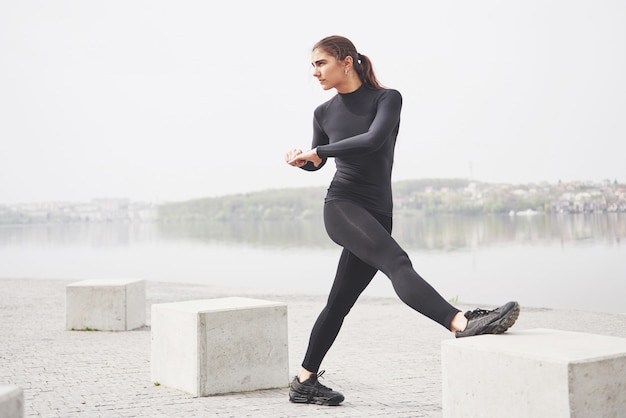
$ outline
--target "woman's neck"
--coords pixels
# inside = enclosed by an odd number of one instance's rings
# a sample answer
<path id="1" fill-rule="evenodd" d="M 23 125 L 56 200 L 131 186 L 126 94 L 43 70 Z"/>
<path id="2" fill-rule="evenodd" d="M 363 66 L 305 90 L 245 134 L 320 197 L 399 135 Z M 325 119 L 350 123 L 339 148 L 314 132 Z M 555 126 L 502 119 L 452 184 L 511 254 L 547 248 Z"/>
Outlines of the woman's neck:
<path id="1" fill-rule="evenodd" d="M 341 85 L 336 88 L 337 92 L 341 94 L 348 94 L 353 92 L 357 90 L 361 87 L 363 83 L 361 81 L 358 77 L 359 76 L 352 76 L 350 75 L 344 84 Z"/>

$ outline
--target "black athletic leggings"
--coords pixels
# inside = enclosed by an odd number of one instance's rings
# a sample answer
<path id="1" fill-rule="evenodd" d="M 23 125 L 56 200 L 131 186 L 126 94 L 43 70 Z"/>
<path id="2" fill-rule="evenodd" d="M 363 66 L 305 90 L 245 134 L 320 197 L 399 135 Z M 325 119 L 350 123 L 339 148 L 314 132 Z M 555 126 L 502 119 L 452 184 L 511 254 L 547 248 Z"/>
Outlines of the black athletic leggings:
<path id="1" fill-rule="evenodd" d="M 324 204 L 324 221 L 327 232 L 331 239 L 344 248 L 341 255 L 333 285 L 328 298 L 327 304 L 320 314 L 312 330 L 307 351 L 302 366 L 309 371 L 317 372 L 323 359 L 338 335 L 344 319 L 360 295 L 370 282 L 378 270 L 382 271 L 392 282 L 395 292 L 404 303 L 448 329 L 453 318 L 459 311 L 451 305 L 414 270 L 407 254 L 391 236 L 392 218 L 383 215 L 372 213 L 352 202 L 334 200 Z"/>

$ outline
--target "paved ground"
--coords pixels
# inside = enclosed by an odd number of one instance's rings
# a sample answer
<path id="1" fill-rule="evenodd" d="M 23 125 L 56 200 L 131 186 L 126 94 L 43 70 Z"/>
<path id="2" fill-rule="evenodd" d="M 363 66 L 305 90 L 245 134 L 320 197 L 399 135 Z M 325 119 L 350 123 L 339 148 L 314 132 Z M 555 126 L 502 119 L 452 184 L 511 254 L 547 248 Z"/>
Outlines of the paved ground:
<path id="1" fill-rule="evenodd" d="M 49 280 L 0 279 L 0 385 L 17 385 L 25 389 L 25 415 L 49 417 L 297 417 L 327 416 L 338 417 L 441 417 L 441 380 L 440 355 L 441 341 L 454 337 L 438 325 L 415 313 L 396 299 L 363 297 L 346 320 L 343 329 L 322 367 L 326 372 L 322 383 L 344 392 L 346 400 L 339 408 L 289 404 L 287 388 L 208 397 L 195 398 L 177 390 L 153 384 L 150 379 L 150 305 L 154 303 L 229 296 L 256 297 L 288 303 L 290 369 L 293 375 L 298 370 L 312 324 L 325 299 L 324 295 L 309 296 L 262 293 L 202 286 L 147 282 L 147 326 L 139 330 L 126 332 L 65 331 L 65 286 L 69 281 Z M 528 308 L 522 304 L 522 313 L 513 330 L 542 327 L 626 337 L 626 315 Z M 471 309 L 477 306 L 458 305 L 460 309 Z"/>

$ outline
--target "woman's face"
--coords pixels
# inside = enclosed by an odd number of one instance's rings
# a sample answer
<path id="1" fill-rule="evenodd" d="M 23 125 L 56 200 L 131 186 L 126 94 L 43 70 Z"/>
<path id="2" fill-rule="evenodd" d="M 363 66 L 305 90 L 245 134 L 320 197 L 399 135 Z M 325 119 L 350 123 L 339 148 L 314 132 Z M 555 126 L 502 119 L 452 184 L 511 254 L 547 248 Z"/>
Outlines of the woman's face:
<path id="1" fill-rule="evenodd" d="M 339 61 L 333 56 L 320 49 L 315 49 L 312 53 L 312 58 L 311 62 L 313 67 L 313 76 L 317 78 L 324 90 L 328 90 L 332 88 L 336 88 L 346 81 L 345 66 L 343 62 Z"/>

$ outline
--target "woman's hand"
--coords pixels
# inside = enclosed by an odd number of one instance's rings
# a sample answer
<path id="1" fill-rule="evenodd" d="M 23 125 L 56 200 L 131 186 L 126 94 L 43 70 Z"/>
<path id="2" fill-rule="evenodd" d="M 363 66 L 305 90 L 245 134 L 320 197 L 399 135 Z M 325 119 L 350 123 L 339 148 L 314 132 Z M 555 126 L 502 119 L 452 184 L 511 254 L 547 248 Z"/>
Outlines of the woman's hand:
<path id="1" fill-rule="evenodd" d="M 290 151 L 285 154 L 285 159 L 288 164 L 297 167 L 303 167 L 309 160 L 313 163 L 316 168 L 322 163 L 322 160 L 317 154 L 316 148 L 303 153 L 301 149 L 295 149 Z"/>
<path id="2" fill-rule="evenodd" d="M 302 150 L 298 149 L 294 149 L 285 153 L 285 160 L 289 165 L 297 167 L 300 167 L 306 164 L 306 160 L 300 160 L 296 158 L 303 153 Z"/>

